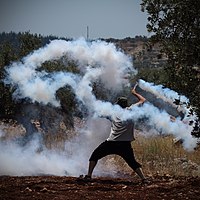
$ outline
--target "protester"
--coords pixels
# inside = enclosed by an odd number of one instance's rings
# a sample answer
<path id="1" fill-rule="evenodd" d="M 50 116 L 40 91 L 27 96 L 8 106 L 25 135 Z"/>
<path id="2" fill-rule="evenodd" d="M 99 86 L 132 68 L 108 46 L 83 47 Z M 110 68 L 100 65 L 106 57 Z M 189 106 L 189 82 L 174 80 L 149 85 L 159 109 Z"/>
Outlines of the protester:
<path id="1" fill-rule="evenodd" d="M 141 164 L 136 161 L 133 150 L 131 144 L 131 143 L 134 139 L 134 124 L 132 120 L 121 121 L 120 116 L 115 118 L 115 119 L 111 121 L 111 129 L 109 137 L 94 150 L 89 160 L 89 166 L 87 175 L 85 175 L 84 179 L 91 179 L 93 171 L 99 159 L 100 159 L 108 155 L 115 154 L 121 156 L 125 161 L 136 173 L 141 179 L 143 183 L 147 183 L 148 182 L 143 173 L 141 168 Z M 138 106 L 142 105 L 145 101 L 146 99 L 138 93 L 135 91 L 136 86 L 131 90 L 132 94 L 138 98 L 138 102 L 129 106 L 128 105 L 128 101 L 126 97 L 119 97 L 116 103 L 124 109 L 132 109 L 133 106 Z"/>

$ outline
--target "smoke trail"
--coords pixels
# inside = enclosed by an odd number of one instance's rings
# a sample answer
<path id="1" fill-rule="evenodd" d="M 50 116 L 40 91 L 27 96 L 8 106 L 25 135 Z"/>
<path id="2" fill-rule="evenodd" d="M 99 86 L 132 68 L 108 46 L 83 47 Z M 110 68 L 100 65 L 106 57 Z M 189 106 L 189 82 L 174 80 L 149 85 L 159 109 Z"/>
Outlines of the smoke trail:
<path id="1" fill-rule="evenodd" d="M 109 102 L 98 100 L 93 93 L 92 83 L 100 79 L 106 88 L 114 90 L 120 90 L 126 84 L 128 80 L 123 78 L 127 73 L 137 73 L 133 68 L 131 59 L 120 51 L 112 44 L 100 41 L 96 41 L 89 43 L 82 39 L 73 41 L 55 40 L 44 47 L 37 50 L 23 58 L 21 62 L 13 63 L 7 67 L 7 76 L 5 83 L 13 85 L 16 89 L 14 95 L 15 98 L 28 98 L 33 102 L 38 102 L 44 104 L 50 103 L 55 106 L 61 106 L 55 95 L 58 89 L 67 85 L 71 86 L 78 100 L 82 102 L 88 109 L 91 113 L 92 119 L 96 118 L 104 124 L 98 117 L 101 116 L 109 116 L 111 117 L 120 116 L 123 120 L 130 119 L 137 121 L 142 118 L 148 118 L 147 122 L 156 129 L 160 131 L 164 134 L 172 134 L 183 139 L 183 145 L 186 150 L 191 150 L 196 146 L 197 140 L 191 136 L 191 127 L 184 124 L 178 117 L 175 122 L 171 122 L 169 114 L 163 110 L 160 110 L 151 104 L 146 102 L 142 107 L 133 107 L 132 110 L 124 110 L 117 105 L 114 105 Z M 40 173 L 48 173 L 64 175 L 65 171 L 70 175 L 78 175 L 77 173 L 86 172 L 81 168 L 87 165 L 87 161 L 93 147 L 97 144 L 98 136 L 102 136 L 105 140 L 108 135 L 108 130 L 101 130 L 104 125 L 98 128 L 97 124 L 93 128 L 90 123 L 87 128 L 83 129 L 78 136 L 66 142 L 66 150 L 62 155 L 45 149 L 41 154 L 34 155 L 37 148 L 38 140 L 36 139 L 24 149 L 17 145 L 12 144 L 12 148 L 9 148 L 9 144 L 0 143 L 0 160 L 6 160 L 0 163 L 1 174 L 24 175 Z M 56 60 L 64 57 L 77 62 L 78 67 L 81 72 L 80 74 L 61 72 L 48 73 L 39 69 L 44 62 Z M 156 96 L 162 97 L 167 92 L 161 93 L 157 92 Z M 14 170 L 13 166 L 17 158 L 18 162 Z M 23 163 L 30 163 L 31 166 L 24 166 Z M 92 141 L 92 136 L 97 140 Z M 140 87 L 144 83 L 140 81 Z"/>
<path id="2" fill-rule="evenodd" d="M 154 83 L 150 83 L 143 81 L 145 80 L 140 79 L 139 82 L 139 84 L 140 88 L 153 94 L 157 97 L 155 98 L 159 98 L 168 103 L 172 106 L 177 109 L 178 112 L 182 112 L 184 113 L 184 117 L 183 121 L 189 123 L 189 121 L 191 121 L 195 122 L 196 118 L 197 120 L 197 116 L 195 113 L 191 114 L 190 112 L 191 108 L 191 106 L 188 106 L 189 102 L 189 99 L 183 95 L 179 95 L 178 93 L 174 91 L 169 89 L 170 88 L 165 88 L 161 85 L 155 85 Z M 176 100 L 179 100 L 180 102 L 178 106 L 175 103 Z"/>
<path id="3" fill-rule="evenodd" d="M 188 98 L 182 95 L 180 95 L 176 92 L 168 88 L 164 88 L 163 85 L 156 85 L 153 83 L 149 83 L 141 79 L 139 81 L 139 85 L 143 90 L 148 91 L 155 95 L 158 98 L 160 98 L 165 101 L 171 104 L 174 104 L 174 102 L 176 99 L 180 99 L 181 103 L 182 102 L 188 103 L 189 102 Z"/>

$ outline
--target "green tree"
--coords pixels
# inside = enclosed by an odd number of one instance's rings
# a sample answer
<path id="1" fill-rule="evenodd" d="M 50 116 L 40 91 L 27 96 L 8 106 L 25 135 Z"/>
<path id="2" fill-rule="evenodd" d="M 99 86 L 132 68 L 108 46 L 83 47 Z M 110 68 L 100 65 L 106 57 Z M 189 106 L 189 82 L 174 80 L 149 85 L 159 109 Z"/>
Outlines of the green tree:
<path id="1" fill-rule="evenodd" d="M 12 97 L 13 91 L 16 89 L 9 87 L 11 86 L 3 84 L 3 80 L 5 77 L 5 67 L 9 65 L 12 62 L 17 60 L 21 58 L 29 53 L 35 49 L 39 48 L 41 45 L 41 37 L 36 35 L 33 35 L 28 32 L 25 33 L 20 33 L 17 35 L 19 39 L 19 43 L 20 45 L 18 47 L 17 43 L 13 37 L 16 35 L 12 33 L 7 34 L 3 34 L 4 38 L 0 43 L 0 95 L 0 108 L 1 106 L 0 113 L 0 117 L 3 118 L 12 118 L 15 113 L 17 108 L 17 104 L 13 101 Z"/>
<path id="2" fill-rule="evenodd" d="M 12 97 L 12 90 L 9 86 L 5 86 L 2 81 L 0 81 L 0 117 L 5 118 L 12 115 L 15 109 L 15 104 L 13 104 Z M 4 67 L 9 65 L 11 61 L 12 61 L 16 60 L 17 56 L 13 47 L 11 43 L 6 40 L 0 45 L 0 80 L 2 80 L 4 77 L 5 76 Z"/>
<path id="3" fill-rule="evenodd" d="M 196 112 L 200 118 L 200 114 L 200 46 L 200 6 L 199 1 L 193 0 L 142 0 L 141 7 L 142 11 L 146 11 L 148 14 L 148 19 L 147 30 L 155 34 L 151 37 L 152 42 L 158 42 L 162 44 L 163 50 L 168 57 L 169 61 L 167 66 L 165 69 L 169 77 L 169 81 L 166 85 L 185 95 L 189 98 L 191 103 L 196 108 Z"/>
<path id="4" fill-rule="evenodd" d="M 28 33 L 30 32 L 26 32 L 21 34 L 19 33 L 20 49 L 20 57 L 24 57 L 25 56 L 34 50 L 35 50 L 41 47 L 42 45 L 42 37 L 40 35 L 34 34 L 35 35 Z"/>

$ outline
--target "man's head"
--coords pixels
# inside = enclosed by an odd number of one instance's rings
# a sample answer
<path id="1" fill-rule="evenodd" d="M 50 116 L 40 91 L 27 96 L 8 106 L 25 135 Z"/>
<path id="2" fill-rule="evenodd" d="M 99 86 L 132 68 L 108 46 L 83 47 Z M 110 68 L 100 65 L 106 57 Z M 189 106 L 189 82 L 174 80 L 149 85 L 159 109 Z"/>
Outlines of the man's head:
<path id="1" fill-rule="evenodd" d="M 118 97 L 116 104 L 120 105 L 123 109 L 124 108 L 128 107 L 128 99 L 125 97 Z"/>

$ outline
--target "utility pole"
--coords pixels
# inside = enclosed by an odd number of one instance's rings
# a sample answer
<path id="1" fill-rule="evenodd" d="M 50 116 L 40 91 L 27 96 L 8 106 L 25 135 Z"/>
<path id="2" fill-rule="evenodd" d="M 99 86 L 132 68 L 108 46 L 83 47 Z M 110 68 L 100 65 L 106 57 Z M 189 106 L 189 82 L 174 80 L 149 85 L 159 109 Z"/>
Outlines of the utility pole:
<path id="1" fill-rule="evenodd" d="M 89 26 L 87 26 L 87 42 L 89 39 Z"/>

